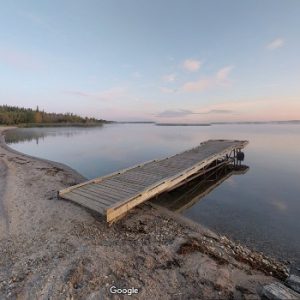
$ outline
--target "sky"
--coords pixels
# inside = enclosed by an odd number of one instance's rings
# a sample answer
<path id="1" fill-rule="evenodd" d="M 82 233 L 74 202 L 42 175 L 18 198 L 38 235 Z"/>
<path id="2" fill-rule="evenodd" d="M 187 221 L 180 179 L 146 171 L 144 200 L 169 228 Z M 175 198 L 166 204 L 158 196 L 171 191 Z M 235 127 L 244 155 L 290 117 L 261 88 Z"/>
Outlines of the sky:
<path id="1" fill-rule="evenodd" d="M 73 0 L 17 1 L 11 0 L 2 2 L 0 12 L 0 104 L 4 104 L 43 109 L 50 112 L 72 112 L 80 115 L 119 121 L 189 122 L 194 123 L 224 121 L 263 121 L 300 119 L 300 0 L 283 1 L 273 0 L 225 0 L 189 0 L 185 1 L 171 0 Z"/>

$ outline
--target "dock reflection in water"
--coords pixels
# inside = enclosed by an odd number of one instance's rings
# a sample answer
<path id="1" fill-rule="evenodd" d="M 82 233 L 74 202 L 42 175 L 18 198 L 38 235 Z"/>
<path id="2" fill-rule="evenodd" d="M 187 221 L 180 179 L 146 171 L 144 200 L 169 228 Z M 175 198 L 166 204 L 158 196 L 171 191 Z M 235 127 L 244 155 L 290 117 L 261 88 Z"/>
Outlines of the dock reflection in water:
<path id="1" fill-rule="evenodd" d="M 229 164 L 224 166 L 224 165 L 205 174 L 171 191 L 166 192 L 160 195 L 156 198 L 152 200 L 152 204 L 167 208 L 171 211 L 178 213 L 181 213 L 187 209 L 191 207 L 233 175 L 243 175 L 249 170 L 249 166 L 243 165 L 233 164 Z"/>

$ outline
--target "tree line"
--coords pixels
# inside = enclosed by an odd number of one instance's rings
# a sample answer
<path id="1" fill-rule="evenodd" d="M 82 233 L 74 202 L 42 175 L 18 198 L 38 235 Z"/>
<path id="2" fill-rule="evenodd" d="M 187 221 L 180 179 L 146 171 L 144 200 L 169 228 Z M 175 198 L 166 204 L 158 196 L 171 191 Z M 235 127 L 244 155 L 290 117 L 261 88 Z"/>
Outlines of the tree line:
<path id="1" fill-rule="evenodd" d="M 87 124 L 90 123 L 102 123 L 106 122 L 105 120 L 93 118 L 83 117 L 76 115 L 72 113 L 64 113 L 66 114 L 58 113 L 49 113 L 42 111 L 40 111 L 38 107 L 34 110 L 34 109 L 4 105 L 0 105 L 0 125 L 8 125 L 31 124 L 36 124 L 73 123 Z"/>

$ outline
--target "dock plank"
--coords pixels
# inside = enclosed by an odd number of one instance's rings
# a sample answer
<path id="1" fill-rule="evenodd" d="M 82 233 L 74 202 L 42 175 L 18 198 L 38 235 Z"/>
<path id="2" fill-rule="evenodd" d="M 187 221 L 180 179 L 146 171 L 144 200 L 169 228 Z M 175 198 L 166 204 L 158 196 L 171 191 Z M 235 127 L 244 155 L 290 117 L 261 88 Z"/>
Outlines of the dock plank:
<path id="1" fill-rule="evenodd" d="M 75 190 L 71 192 L 79 196 L 90 199 L 91 200 L 100 204 L 100 205 L 109 206 L 115 203 L 114 199 L 107 197 L 105 197 L 101 195 L 95 196 L 88 193 L 80 189 L 81 190 Z"/>
<path id="2" fill-rule="evenodd" d="M 132 180 L 125 177 L 116 177 L 111 180 L 113 181 L 119 182 L 121 183 L 126 184 L 130 187 L 133 188 L 142 189 L 140 188 L 145 189 L 147 186 L 148 188 L 148 185 L 144 183 L 140 182 L 136 180 Z"/>
<path id="3" fill-rule="evenodd" d="M 108 187 L 103 185 L 93 184 L 95 185 L 91 185 L 84 187 L 87 189 L 98 192 L 109 193 L 110 195 L 114 195 L 119 197 L 126 196 L 128 197 L 129 196 L 135 193 L 126 191 L 113 189 L 110 187 Z"/>
<path id="4" fill-rule="evenodd" d="M 111 180 L 109 183 L 115 188 L 125 189 L 125 188 L 130 191 L 130 193 L 135 195 L 136 194 L 143 192 L 145 189 L 145 187 L 140 187 L 142 186 L 137 187 L 132 185 L 125 182 L 115 180 Z"/>
<path id="5" fill-rule="evenodd" d="M 143 172 L 139 170 L 134 172 L 122 174 L 123 176 L 118 177 L 121 178 L 126 178 L 136 180 L 136 179 L 141 181 L 146 180 L 144 181 L 151 180 L 160 180 L 162 177 L 162 175 L 148 172 L 145 171 Z"/>
<path id="6" fill-rule="evenodd" d="M 105 181 L 101 183 L 102 185 L 111 187 L 117 189 L 123 190 L 127 190 L 131 192 L 138 192 L 144 190 L 144 187 L 140 187 L 142 186 L 137 187 L 131 184 L 130 186 L 128 183 L 117 180 L 113 179 L 115 178 L 110 178 L 110 179 Z"/>
<path id="7" fill-rule="evenodd" d="M 70 200 L 88 208 L 89 208 L 98 212 L 101 214 L 105 214 L 106 207 L 107 206 L 103 205 L 102 206 L 97 203 L 86 198 L 73 193 L 74 192 L 70 192 L 68 195 L 64 195 L 64 198 L 68 200 Z"/>
<path id="8" fill-rule="evenodd" d="M 95 197 L 97 197 L 97 199 L 103 199 L 108 201 L 109 202 L 113 202 L 117 201 L 122 198 L 128 198 L 128 195 L 122 195 L 120 194 L 116 195 L 109 191 L 97 190 L 90 186 L 91 187 L 85 187 L 79 190 L 81 191 L 91 195 Z"/>

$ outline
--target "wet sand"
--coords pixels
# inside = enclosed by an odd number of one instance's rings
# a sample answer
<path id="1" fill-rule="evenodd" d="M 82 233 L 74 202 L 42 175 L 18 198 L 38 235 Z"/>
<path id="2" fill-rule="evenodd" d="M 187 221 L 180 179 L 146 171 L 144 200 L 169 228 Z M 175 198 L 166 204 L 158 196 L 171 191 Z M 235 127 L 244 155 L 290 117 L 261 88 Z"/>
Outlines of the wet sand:
<path id="1" fill-rule="evenodd" d="M 57 190 L 84 181 L 83 177 L 70 168 L 61 164 L 35 158 L 16 152 L 5 145 L 3 136 L 1 136 L 0 147 L 0 197 L 0 217 L 0 298 L 27 299 L 124 299 L 110 293 L 109 289 L 112 285 L 122 288 L 134 287 L 139 289 L 139 294 L 130 296 L 135 299 L 260 299 L 261 289 L 264 284 L 277 281 L 286 277 L 287 269 L 284 265 L 262 254 L 251 251 L 208 229 L 163 209 L 157 209 L 146 203 L 131 211 L 124 219 L 109 227 L 103 217 L 80 206 L 57 198 Z M 0 127 L 0 135 L 5 129 Z"/>

